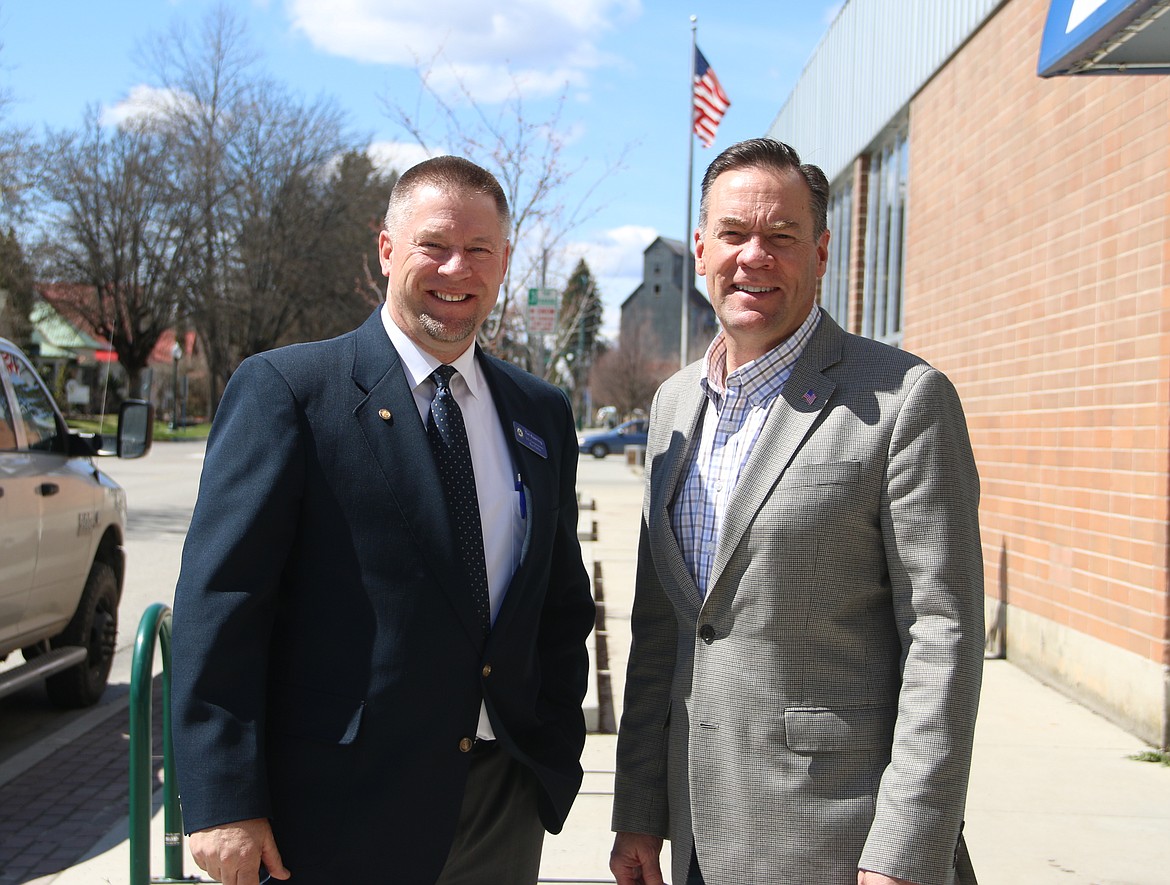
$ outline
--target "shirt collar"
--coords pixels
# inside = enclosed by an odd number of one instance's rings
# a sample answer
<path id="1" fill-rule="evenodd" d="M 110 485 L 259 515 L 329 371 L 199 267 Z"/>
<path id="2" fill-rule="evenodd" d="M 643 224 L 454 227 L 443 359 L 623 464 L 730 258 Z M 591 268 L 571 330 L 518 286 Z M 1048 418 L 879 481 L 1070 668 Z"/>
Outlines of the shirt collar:
<path id="1" fill-rule="evenodd" d="M 443 363 L 435 357 L 419 347 L 394 321 L 389 312 L 388 305 L 383 304 L 381 315 L 382 322 L 392 343 L 399 355 L 412 391 L 424 383 L 434 384 L 430 377 L 434 370 Z M 463 353 L 453 361 L 447 364 L 453 366 L 463 379 L 472 395 L 478 398 L 484 382 L 478 362 L 475 358 L 475 345 L 474 340 Z"/>
<path id="2" fill-rule="evenodd" d="M 712 342 L 704 357 L 703 372 L 699 383 L 705 394 L 716 406 L 720 406 L 729 387 L 738 387 L 753 405 L 761 405 L 778 395 L 792 368 L 803 352 L 819 324 L 820 309 L 814 304 L 805 320 L 791 336 L 760 357 L 739 367 L 728 376 L 726 372 L 726 331 L 721 331 Z"/>

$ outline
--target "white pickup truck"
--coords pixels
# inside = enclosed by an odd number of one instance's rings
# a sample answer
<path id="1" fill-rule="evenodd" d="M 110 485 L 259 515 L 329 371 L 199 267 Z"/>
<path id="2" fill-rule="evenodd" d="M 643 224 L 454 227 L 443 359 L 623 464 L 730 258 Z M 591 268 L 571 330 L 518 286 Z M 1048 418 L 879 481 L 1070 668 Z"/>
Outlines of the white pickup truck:
<path id="1" fill-rule="evenodd" d="M 120 410 L 115 447 L 107 452 L 100 437 L 70 431 L 47 389 L 25 356 L 13 343 L 0 337 L 0 662 L 19 650 L 25 663 L 0 670 L 0 698 L 43 678 L 51 701 L 66 708 L 96 704 L 106 686 L 116 645 L 117 617 L 125 570 L 123 543 L 126 513 L 125 491 L 95 466 L 93 458 L 101 453 L 130 458 L 145 456 L 152 444 L 153 408 L 143 401 L 127 401 Z"/>

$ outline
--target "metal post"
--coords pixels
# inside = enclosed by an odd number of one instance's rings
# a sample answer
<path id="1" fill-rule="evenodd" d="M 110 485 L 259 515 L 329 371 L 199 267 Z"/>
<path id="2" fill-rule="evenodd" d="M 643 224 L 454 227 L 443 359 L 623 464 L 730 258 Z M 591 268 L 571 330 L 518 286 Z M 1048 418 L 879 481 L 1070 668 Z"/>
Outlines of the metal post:
<path id="1" fill-rule="evenodd" d="M 694 138 L 695 116 L 695 87 L 697 40 L 697 16 L 690 15 L 692 37 L 688 105 L 689 115 L 686 225 L 683 240 L 683 256 L 684 260 L 682 286 L 680 325 L 680 368 L 685 368 L 689 362 L 689 293 L 694 284 L 694 269 L 692 253 L 693 241 L 693 231 L 691 227 L 693 196 Z"/>
<path id="2" fill-rule="evenodd" d="M 171 682 L 170 664 L 171 646 L 171 609 L 163 603 L 154 603 L 143 613 L 136 636 L 131 673 L 129 723 L 130 786 L 129 791 L 130 885 L 148 885 L 152 882 L 191 882 L 204 880 L 185 878 L 183 871 L 183 826 L 175 773 L 170 708 Z M 165 880 L 150 879 L 150 835 L 153 785 L 152 768 L 152 674 L 156 638 L 160 644 L 162 655 L 162 702 L 165 846 L 164 850 Z"/>
<path id="3" fill-rule="evenodd" d="M 177 431 L 179 426 L 179 364 L 183 351 L 177 340 L 172 349 L 173 365 L 173 393 L 172 414 L 171 431 Z"/>
<path id="4" fill-rule="evenodd" d="M 184 849 L 183 826 L 174 756 L 171 705 L 172 672 L 171 667 L 171 616 L 169 608 L 159 631 L 160 645 L 164 665 L 162 675 L 162 734 L 164 793 L 164 871 L 168 880 L 184 880 Z"/>

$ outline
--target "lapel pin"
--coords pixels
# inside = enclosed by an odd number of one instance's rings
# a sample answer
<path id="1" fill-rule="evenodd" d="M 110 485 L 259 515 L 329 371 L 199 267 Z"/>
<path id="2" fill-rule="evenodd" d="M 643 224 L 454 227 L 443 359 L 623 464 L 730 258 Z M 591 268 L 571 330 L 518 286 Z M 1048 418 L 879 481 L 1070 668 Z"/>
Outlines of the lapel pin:
<path id="1" fill-rule="evenodd" d="M 388 422 L 392 420 L 392 414 L 390 410 L 383 408 L 378 410 L 378 416 L 384 421 Z"/>
<path id="2" fill-rule="evenodd" d="M 811 389 L 804 393 L 803 398 L 806 403 L 811 406 L 817 398 L 817 394 Z"/>

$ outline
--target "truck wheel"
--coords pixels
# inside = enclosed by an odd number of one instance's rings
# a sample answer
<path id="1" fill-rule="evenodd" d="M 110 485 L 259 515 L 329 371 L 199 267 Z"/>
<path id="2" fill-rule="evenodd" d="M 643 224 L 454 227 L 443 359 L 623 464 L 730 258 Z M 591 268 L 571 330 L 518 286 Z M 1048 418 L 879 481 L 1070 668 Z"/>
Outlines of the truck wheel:
<path id="1" fill-rule="evenodd" d="M 91 706 L 99 700 L 107 684 L 116 645 L 118 593 L 117 578 L 112 568 L 105 563 L 95 562 L 91 568 L 81 600 L 72 619 L 63 632 L 52 640 L 53 647 L 84 646 L 88 652 L 86 660 L 76 666 L 47 678 L 46 687 L 49 698 L 57 706 L 69 708 Z"/>

